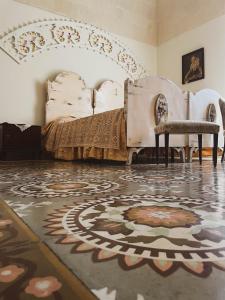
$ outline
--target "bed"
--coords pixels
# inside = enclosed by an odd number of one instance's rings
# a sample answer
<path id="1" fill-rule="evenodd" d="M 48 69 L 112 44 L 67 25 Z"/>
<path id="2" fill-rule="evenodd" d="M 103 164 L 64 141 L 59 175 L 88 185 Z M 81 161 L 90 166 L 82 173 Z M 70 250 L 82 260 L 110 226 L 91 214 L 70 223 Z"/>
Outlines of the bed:
<path id="1" fill-rule="evenodd" d="M 111 80 L 103 81 L 96 89 L 88 88 L 79 75 L 71 72 L 62 72 L 56 76 L 55 80 L 47 82 L 48 93 L 48 99 L 46 105 L 46 124 L 43 129 L 46 150 L 52 152 L 56 159 L 71 160 L 92 158 L 119 161 L 124 161 L 131 165 L 133 152 L 139 153 L 143 148 L 155 147 L 155 139 L 154 128 L 156 124 L 157 107 L 156 103 L 161 98 L 166 99 L 169 108 L 167 118 L 169 120 L 204 119 L 205 107 L 210 103 L 209 98 L 215 103 L 217 109 L 218 94 L 213 91 L 207 91 L 207 97 L 205 92 L 201 91 L 196 94 L 183 91 L 176 85 L 172 82 L 164 78 L 155 76 L 150 76 L 134 81 L 126 80 L 123 87 L 119 84 Z M 180 153 L 184 161 L 185 158 L 184 148 L 190 145 L 191 149 L 195 147 L 195 141 L 184 135 L 171 136 L 170 146 Z M 201 116 L 196 115 L 196 104 L 201 103 L 200 107 Z M 217 121 L 222 124 L 221 116 L 218 113 Z"/>
<path id="2" fill-rule="evenodd" d="M 56 159 L 71 160 L 92 158 L 119 161 L 127 161 L 129 156 L 129 150 L 126 145 L 126 122 L 124 112 L 124 92 L 122 86 L 115 82 L 111 81 L 105 81 L 100 85 L 98 89 L 90 89 L 86 87 L 85 82 L 81 79 L 79 75 L 71 72 L 62 72 L 56 76 L 54 81 L 48 81 L 47 85 L 48 95 L 48 100 L 46 104 L 46 124 L 43 129 L 43 132 L 46 150 L 53 153 Z"/>

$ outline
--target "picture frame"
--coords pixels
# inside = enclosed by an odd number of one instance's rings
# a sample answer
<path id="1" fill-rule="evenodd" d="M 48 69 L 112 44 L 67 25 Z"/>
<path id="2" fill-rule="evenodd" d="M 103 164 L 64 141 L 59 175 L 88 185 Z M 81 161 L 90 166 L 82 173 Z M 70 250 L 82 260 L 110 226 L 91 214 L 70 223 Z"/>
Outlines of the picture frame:
<path id="1" fill-rule="evenodd" d="M 182 84 L 186 84 L 192 82 L 204 79 L 205 77 L 204 57 L 204 48 L 201 48 L 196 50 L 182 56 Z"/>

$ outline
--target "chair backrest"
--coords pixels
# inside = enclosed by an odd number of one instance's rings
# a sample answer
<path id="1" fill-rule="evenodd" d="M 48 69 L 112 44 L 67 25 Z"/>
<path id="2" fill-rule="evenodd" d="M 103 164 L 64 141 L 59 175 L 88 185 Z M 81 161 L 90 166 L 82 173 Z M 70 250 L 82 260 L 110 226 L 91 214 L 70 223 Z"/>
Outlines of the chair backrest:
<path id="1" fill-rule="evenodd" d="M 219 99 L 219 103 L 222 116 L 223 126 L 224 131 L 225 129 L 225 101 L 224 101 L 221 99 Z"/>

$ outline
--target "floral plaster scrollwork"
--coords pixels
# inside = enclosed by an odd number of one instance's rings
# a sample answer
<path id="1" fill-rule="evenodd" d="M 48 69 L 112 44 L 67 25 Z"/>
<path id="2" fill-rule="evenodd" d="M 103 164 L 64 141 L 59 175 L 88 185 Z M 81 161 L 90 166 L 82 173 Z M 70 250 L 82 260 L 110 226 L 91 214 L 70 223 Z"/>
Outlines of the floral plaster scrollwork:
<path id="1" fill-rule="evenodd" d="M 103 55 L 111 60 L 124 70 L 129 78 L 136 79 L 146 76 L 147 72 L 141 64 L 139 64 L 129 49 L 124 45 L 113 35 L 97 27 L 73 20 L 67 19 L 59 19 L 54 19 L 32 21 L 25 25 L 19 26 L 15 29 L 0 36 L 0 48 L 18 63 L 26 62 L 31 59 L 36 55 L 52 49 L 58 49 L 64 47 L 77 47 L 88 50 L 93 51 L 98 55 Z"/>
<path id="2" fill-rule="evenodd" d="M 74 28 L 71 26 L 54 26 L 53 30 L 52 30 L 54 37 L 55 40 L 59 43 L 66 43 L 70 44 L 71 43 L 75 43 L 80 41 L 80 35 L 78 31 Z"/>
<path id="3" fill-rule="evenodd" d="M 105 37 L 101 35 L 97 35 L 94 33 L 92 33 L 89 38 L 89 42 L 91 46 L 97 48 L 102 51 L 106 53 L 108 53 L 112 52 L 112 43 Z"/>
<path id="4" fill-rule="evenodd" d="M 14 44 L 15 49 L 21 54 L 25 56 L 29 53 L 32 53 L 38 50 L 43 48 L 45 44 L 45 38 L 38 32 L 32 31 L 28 31 L 23 33 L 17 38 L 15 38 Z"/>
<path id="5" fill-rule="evenodd" d="M 125 65 L 126 69 L 130 71 L 131 73 L 135 73 L 137 70 L 137 66 L 135 61 L 133 57 L 127 53 L 125 52 L 120 52 L 118 56 L 118 58 L 119 62 L 123 63 Z"/>

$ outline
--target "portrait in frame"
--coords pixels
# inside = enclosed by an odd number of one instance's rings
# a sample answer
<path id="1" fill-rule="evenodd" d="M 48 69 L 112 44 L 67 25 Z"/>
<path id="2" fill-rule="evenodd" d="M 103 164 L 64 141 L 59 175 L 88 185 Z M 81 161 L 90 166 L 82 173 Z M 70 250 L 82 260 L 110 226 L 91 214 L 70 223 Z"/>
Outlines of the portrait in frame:
<path id="1" fill-rule="evenodd" d="M 199 80 L 204 79 L 205 75 L 204 62 L 204 48 L 201 48 L 196 50 L 182 56 L 182 84 L 185 84 Z"/>

